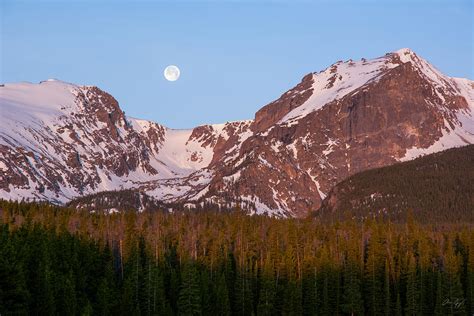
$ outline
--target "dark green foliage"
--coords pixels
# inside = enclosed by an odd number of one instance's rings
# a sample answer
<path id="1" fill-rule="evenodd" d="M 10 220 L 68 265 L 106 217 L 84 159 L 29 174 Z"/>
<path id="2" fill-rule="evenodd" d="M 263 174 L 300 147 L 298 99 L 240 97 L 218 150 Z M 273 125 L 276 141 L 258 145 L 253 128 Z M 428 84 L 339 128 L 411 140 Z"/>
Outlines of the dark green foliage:
<path id="1" fill-rule="evenodd" d="M 25 314 L 28 310 L 27 306 L 29 299 L 29 293 L 27 289 L 27 283 L 24 264 L 17 250 L 20 246 L 17 239 L 10 238 L 10 234 L 7 225 L 1 225 L 0 228 L 0 314 Z"/>
<path id="2" fill-rule="evenodd" d="M 251 280 L 245 270 L 237 274 L 237 279 L 236 277 L 234 289 L 235 289 L 234 295 L 234 299 L 235 303 L 233 312 L 238 315 L 248 315 L 252 313 L 253 307 L 253 295 L 251 285 Z"/>
<path id="3" fill-rule="evenodd" d="M 405 315 L 418 315 L 420 312 L 420 292 L 418 279 L 415 259 L 412 255 L 409 260 L 407 275 L 406 298 L 406 308 Z"/>
<path id="4" fill-rule="evenodd" d="M 362 225 L 348 222 L 325 225 L 309 220 L 284 220 L 224 213 L 149 213 L 93 214 L 41 204 L 9 203 L 0 201 L 0 304 L 0 315 L 46 314 L 52 315 L 337 315 L 469 315 L 473 309 L 474 267 L 474 231 L 470 225 L 450 224 L 435 226 L 421 225 L 412 220 L 402 225 L 386 222 L 366 221 Z"/>
<path id="5" fill-rule="evenodd" d="M 142 211 L 145 210 L 154 210 L 163 206 L 163 204 L 151 197 L 137 190 L 131 189 L 115 191 L 105 191 L 77 198 L 68 203 L 67 206 L 73 208 L 79 207 L 84 210 L 96 210 L 104 211 L 113 208 L 124 210 Z"/>
<path id="6" fill-rule="evenodd" d="M 224 274 L 221 274 L 216 281 L 218 282 L 216 287 L 215 300 L 212 301 L 211 304 L 214 305 L 213 312 L 214 310 L 214 315 L 220 315 L 224 316 L 232 314 L 231 313 L 229 295 L 226 279 Z"/>
<path id="7" fill-rule="evenodd" d="M 358 266 L 354 261 L 349 261 L 345 264 L 344 273 L 344 279 L 343 300 L 342 311 L 348 314 L 362 315 L 364 310 L 363 305 L 363 301 L 361 287 L 361 279 L 360 275 L 358 271 Z"/>
<path id="8" fill-rule="evenodd" d="M 419 158 L 411 161 L 400 163 L 385 167 L 369 170 L 356 174 L 341 182 L 334 187 L 321 207 L 314 215 L 322 221 L 347 220 L 373 218 L 383 218 L 398 222 L 405 222 L 409 214 L 419 221 L 425 223 L 464 222 L 474 222 L 474 158 L 474 145 L 469 145 L 464 147 L 451 149 Z"/>
<path id="9" fill-rule="evenodd" d="M 202 311 L 201 302 L 201 295 L 198 272 L 195 265 L 190 262 L 185 265 L 182 270 L 182 280 L 179 293 L 178 302 L 178 315 L 201 315 Z"/>

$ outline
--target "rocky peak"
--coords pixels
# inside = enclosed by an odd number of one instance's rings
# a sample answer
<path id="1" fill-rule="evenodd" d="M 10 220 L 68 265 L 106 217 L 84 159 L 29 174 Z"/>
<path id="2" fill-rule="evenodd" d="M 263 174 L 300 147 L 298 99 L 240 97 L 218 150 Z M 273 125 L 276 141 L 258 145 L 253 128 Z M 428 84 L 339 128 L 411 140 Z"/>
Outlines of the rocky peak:
<path id="1" fill-rule="evenodd" d="M 256 112 L 253 127 L 252 127 L 255 132 L 261 132 L 266 130 L 279 121 L 286 115 L 294 109 L 305 103 L 313 93 L 314 74 L 310 73 L 303 77 L 300 83 L 293 88 L 286 92 L 278 99 L 265 106 Z"/>
<path id="2" fill-rule="evenodd" d="M 211 202 L 228 207 L 239 205 L 250 212 L 278 216 L 305 216 L 309 211 L 318 209 L 326 195 L 336 183 L 359 171 L 412 159 L 419 155 L 474 142 L 474 86 L 471 80 L 448 77 L 410 50 L 402 49 L 378 58 L 340 61 L 319 72 L 309 73 L 294 87 L 258 111 L 254 120 L 206 125 L 187 130 L 174 130 L 149 121 L 126 117 L 114 97 L 96 87 L 83 87 L 52 80 L 38 84 L 5 84 L 0 94 L 0 106 L 6 108 L 0 119 L 0 197 L 16 199 L 26 197 L 65 202 L 74 197 L 106 190 L 137 189 L 163 202 L 194 204 Z"/>
<path id="3" fill-rule="evenodd" d="M 418 58 L 414 51 L 413 51 L 409 48 L 402 48 L 389 54 L 398 55 L 399 58 L 401 62 L 405 63 L 406 62 L 413 61 L 413 60 Z"/>

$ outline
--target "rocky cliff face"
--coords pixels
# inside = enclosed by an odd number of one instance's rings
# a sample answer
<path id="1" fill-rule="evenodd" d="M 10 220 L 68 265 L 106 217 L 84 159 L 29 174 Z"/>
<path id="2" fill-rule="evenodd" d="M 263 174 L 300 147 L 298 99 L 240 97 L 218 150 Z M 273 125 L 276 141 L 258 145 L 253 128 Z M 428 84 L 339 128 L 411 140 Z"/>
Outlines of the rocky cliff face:
<path id="1" fill-rule="evenodd" d="M 277 216 L 303 216 L 319 207 L 326 194 L 338 182 L 357 172 L 414 158 L 419 155 L 474 142 L 474 83 L 468 80 L 446 77 L 409 49 L 403 49 L 372 60 L 338 62 L 323 71 L 306 75 L 299 84 L 257 112 L 254 120 L 202 126 L 189 130 L 172 130 L 152 122 L 126 117 L 113 97 L 95 87 L 82 87 L 55 81 L 36 84 L 8 84 L 0 88 L 1 119 L 0 136 L 0 197 L 18 199 L 23 197 L 65 202 L 76 196 L 112 189 L 137 188 L 163 202 L 201 203 L 205 201 L 233 207 L 237 204 L 252 213 L 265 213 Z"/>

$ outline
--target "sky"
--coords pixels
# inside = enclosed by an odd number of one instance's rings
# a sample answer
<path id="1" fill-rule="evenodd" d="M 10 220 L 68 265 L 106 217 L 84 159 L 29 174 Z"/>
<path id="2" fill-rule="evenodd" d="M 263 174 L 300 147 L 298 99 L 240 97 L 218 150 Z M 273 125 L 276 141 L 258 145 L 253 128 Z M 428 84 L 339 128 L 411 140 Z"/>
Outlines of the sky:
<path id="1" fill-rule="evenodd" d="M 322 70 L 339 60 L 371 58 L 406 47 L 410 48 L 448 75 L 474 80 L 474 39 L 473 0 L 353 1 L 225 1 L 150 1 L 74 0 L 66 1 L 0 0 L 0 82 L 40 81 L 53 78 L 82 85 L 95 85 L 113 95 L 127 115 L 154 121 L 172 128 L 189 128 L 199 125 L 253 118 L 256 111 L 282 94 L 299 82 L 305 74 Z M 165 81 L 163 69 L 170 64 L 178 65 L 182 76 L 175 82 Z"/>

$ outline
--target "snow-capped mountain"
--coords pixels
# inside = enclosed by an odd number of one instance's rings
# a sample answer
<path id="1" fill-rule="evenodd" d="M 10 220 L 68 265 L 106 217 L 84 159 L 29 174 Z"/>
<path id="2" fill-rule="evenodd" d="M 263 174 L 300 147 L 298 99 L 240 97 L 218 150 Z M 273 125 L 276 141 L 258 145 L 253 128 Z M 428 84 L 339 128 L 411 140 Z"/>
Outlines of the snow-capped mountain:
<path id="1" fill-rule="evenodd" d="M 335 184 L 356 172 L 414 158 L 422 154 L 474 143 L 474 81 L 447 77 L 409 49 L 403 49 L 372 60 L 337 62 L 321 72 L 306 75 L 299 84 L 257 112 L 253 120 L 201 126 L 188 130 L 173 130 L 153 122 L 127 117 L 112 96 L 96 87 L 82 86 L 51 80 L 37 84 L 25 83 L 4 84 L 0 89 L 0 197 L 7 199 L 37 198 L 62 203 L 79 196 L 101 191 L 135 188 L 161 201 L 191 204 L 206 201 L 228 206 L 237 204 L 251 212 L 271 214 L 277 216 L 302 216 L 319 207 L 323 198 Z"/>

